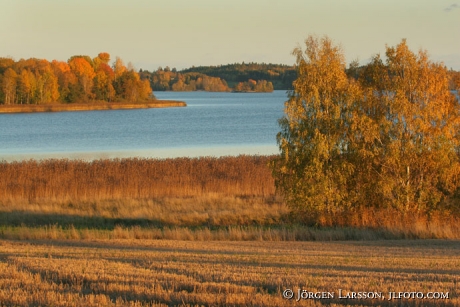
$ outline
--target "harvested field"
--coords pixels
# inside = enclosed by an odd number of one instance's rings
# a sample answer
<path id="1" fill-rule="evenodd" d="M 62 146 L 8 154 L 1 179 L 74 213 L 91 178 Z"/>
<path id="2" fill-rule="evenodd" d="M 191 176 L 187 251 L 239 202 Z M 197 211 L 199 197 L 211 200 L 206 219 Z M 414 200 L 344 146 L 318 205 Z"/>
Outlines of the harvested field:
<path id="1" fill-rule="evenodd" d="M 0 245 L 0 306 L 7 306 L 459 306 L 460 260 L 460 241 L 421 240 L 322 242 L 202 242 L 159 240 L 101 240 L 79 241 L 42 240 L 19 242 L 1 240 Z M 445 298 L 431 299 L 412 298 L 389 300 L 389 292 L 413 292 L 423 295 L 437 295 Z M 298 289 L 306 290 L 310 293 L 324 292 L 333 294 L 334 298 L 297 300 Z M 352 292 L 381 293 L 382 297 L 370 299 L 338 298 Z M 294 296 L 290 301 L 282 297 L 285 289 L 292 289 Z"/>

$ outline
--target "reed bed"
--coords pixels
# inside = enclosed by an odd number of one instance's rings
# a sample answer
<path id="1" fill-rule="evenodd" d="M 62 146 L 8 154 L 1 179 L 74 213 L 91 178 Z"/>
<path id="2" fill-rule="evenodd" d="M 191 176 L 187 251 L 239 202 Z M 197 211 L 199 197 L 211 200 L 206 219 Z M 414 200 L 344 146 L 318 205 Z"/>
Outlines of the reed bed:
<path id="1" fill-rule="evenodd" d="M 51 241 L 12 242 L 0 240 L 0 306 L 224 306 L 422 306 L 431 307 L 460 305 L 458 285 L 460 281 L 459 241 L 404 241 L 326 242 L 222 242 L 158 241 L 146 240 L 142 241 L 122 240 L 113 241 L 95 240 L 90 242 L 72 241 Z M 401 299 L 389 300 L 389 292 L 413 292 L 423 293 L 436 292 L 449 296 L 441 299 Z M 314 292 L 328 292 L 336 294 L 333 298 L 296 300 L 298 289 Z M 355 292 L 382 292 L 382 298 L 364 299 L 338 298 L 340 288 L 342 293 Z M 282 297 L 285 289 L 293 289 L 295 296 L 290 301 Z"/>
<path id="2" fill-rule="evenodd" d="M 275 195 L 274 181 L 267 164 L 271 158 L 266 156 L 240 156 L 217 158 L 213 157 L 162 159 L 135 159 L 96 160 L 90 162 L 78 160 L 51 160 L 37 161 L 33 160 L 7 163 L 0 163 L 0 201 L 17 201 L 26 200 L 30 202 L 39 200 L 54 201 L 76 201 L 114 199 L 200 196 L 214 194 L 229 196 L 259 196 L 266 197 Z"/>

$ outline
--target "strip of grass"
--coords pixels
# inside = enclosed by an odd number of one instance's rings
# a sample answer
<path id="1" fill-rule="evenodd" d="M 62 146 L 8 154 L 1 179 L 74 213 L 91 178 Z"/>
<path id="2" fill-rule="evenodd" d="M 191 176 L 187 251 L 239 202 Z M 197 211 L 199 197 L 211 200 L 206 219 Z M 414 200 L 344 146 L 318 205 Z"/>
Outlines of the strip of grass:
<path id="1" fill-rule="evenodd" d="M 93 103 L 80 103 L 58 104 L 48 104 L 38 105 L 24 104 L 20 105 L 16 104 L 12 105 L 0 105 L 0 113 L 24 113 L 47 112 L 79 111 L 106 110 L 133 109 L 153 108 L 174 107 L 182 107 L 186 106 L 186 102 L 165 100 L 157 100 L 150 102 L 131 103 L 121 102 L 117 102 L 111 103 L 107 102 Z"/>

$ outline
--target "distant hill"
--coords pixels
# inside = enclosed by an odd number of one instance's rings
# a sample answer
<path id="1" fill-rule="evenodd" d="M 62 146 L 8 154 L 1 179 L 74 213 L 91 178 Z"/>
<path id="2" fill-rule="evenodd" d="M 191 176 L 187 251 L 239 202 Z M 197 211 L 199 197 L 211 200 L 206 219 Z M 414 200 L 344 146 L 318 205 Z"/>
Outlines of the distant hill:
<path id="1" fill-rule="evenodd" d="M 251 79 L 256 81 L 265 80 L 272 83 L 275 90 L 286 90 L 292 88 L 292 83 L 296 77 L 296 71 L 294 66 L 278 64 L 252 63 L 244 63 L 239 63 L 216 66 L 205 66 L 193 67 L 179 71 L 182 73 L 191 73 L 191 72 L 204 74 L 208 76 L 217 77 L 226 81 L 228 85 L 232 88 L 240 82 L 246 82 Z"/>

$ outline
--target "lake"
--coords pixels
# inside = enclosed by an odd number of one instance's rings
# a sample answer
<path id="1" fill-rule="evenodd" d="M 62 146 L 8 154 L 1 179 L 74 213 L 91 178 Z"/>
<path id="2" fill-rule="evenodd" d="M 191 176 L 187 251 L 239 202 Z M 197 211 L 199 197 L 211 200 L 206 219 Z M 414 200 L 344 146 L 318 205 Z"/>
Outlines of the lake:
<path id="1" fill-rule="evenodd" d="M 283 116 L 284 103 L 287 99 L 286 91 L 275 91 L 271 93 L 225 93 L 203 92 L 155 92 L 156 98 L 185 101 L 188 106 L 181 108 L 161 108 L 126 110 L 38 113 L 0 114 L 0 160 L 10 161 L 28 159 L 67 158 L 88 160 L 102 158 L 148 157 L 157 158 L 238 155 L 243 154 L 258 154 L 265 155 L 278 153 L 276 135 L 279 130 L 278 119 Z"/>

